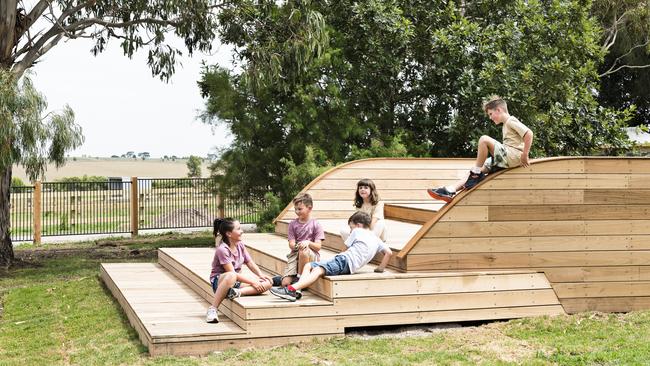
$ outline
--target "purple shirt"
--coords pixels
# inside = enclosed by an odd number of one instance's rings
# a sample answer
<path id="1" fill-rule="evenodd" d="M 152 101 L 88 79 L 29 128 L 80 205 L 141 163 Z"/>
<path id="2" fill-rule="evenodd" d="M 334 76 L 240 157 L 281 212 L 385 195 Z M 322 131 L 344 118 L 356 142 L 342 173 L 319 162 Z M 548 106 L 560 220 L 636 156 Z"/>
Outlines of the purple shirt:
<path id="1" fill-rule="evenodd" d="M 236 272 L 239 273 L 243 264 L 250 262 L 252 259 L 245 247 L 242 241 L 240 241 L 236 244 L 236 248 L 234 252 L 230 249 L 229 245 L 222 241 L 216 249 L 212 263 L 212 270 L 210 276 L 210 281 L 212 281 L 214 277 L 225 272 L 223 265 L 227 264 L 231 264 Z"/>
<path id="2" fill-rule="evenodd" d="M 297 243 L 306 240 L 313 242 L 317 240 L 324 240 L 325 238 L 324 230 L 323 229 L 316 219 L 311 219 L 304 223 L 300 223 L 298 219 L 293 219 L 290 223 L 288 227 L 288 231 L 287 235 L 289 241 L 293 240 Z"/>

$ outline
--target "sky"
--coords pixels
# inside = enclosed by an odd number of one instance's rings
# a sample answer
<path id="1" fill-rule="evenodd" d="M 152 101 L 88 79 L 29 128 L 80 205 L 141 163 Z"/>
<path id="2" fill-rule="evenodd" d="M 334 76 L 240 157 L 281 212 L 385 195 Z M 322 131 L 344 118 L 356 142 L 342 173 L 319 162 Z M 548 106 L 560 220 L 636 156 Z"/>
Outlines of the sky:
<path id="1" fill-rule="evenodd" d="M 195 53 L 191 59 L 185 52 L 168 84 L 153 76 L 146 62 L 146 48 L 130 59 L 123 55 L 118 41 L 112 39 L 107 50 L 95 57 L 90 52 L 92 42 L 84 38 L 60 43 L 39 59 L 38 63 L 33 67 L 31 77 L 37 89 L 46 97 L 49 111 L 57 111 L 67 104 L 74 110 L 76 123 L 83 128 L 85 141 L 82 146 L 70 152 L 70 156 L 85 156 L 107 157 L 124 154 L 128 151 L 151 153 L 151 157 L 196 155 L 204 157 L 218 148 L 228 146 L 233 139 L 222 124 L 215 129 L 198 121 L 197 116 L 205 106 L 197 85 L 200 75 L 201 60 L 230 68 L 232 59 L 229 47 L 214 43 L 212 55 Z"/>

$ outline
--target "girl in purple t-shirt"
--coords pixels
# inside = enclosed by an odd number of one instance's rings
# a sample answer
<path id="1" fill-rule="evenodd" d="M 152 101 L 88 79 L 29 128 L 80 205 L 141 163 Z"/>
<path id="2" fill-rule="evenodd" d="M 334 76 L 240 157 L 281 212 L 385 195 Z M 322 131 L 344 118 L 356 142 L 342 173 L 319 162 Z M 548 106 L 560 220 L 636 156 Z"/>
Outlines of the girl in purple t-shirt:
<path id="1" fill-rule="evenodd" d="M 210 279 L 214 293 L 213 302 L 207 312 L 206 319 L 207 323 L 218 323 L 217 308 L 225 298 L 233 299 L 240 296 L 255 295 L 265 292 L 272 287 L 272 279 L 262 273 L 249 254 L 241 239 L 243 232 L 238 221 L 228 218 L 226 219 L 215 219 L 213 223 L 216 248 L 212 264 Z M 254 275 L 240 273 L 243 263 L 252 271 Z M 218 235 L 222 237 L 220 241 L 216 241 Z"/>

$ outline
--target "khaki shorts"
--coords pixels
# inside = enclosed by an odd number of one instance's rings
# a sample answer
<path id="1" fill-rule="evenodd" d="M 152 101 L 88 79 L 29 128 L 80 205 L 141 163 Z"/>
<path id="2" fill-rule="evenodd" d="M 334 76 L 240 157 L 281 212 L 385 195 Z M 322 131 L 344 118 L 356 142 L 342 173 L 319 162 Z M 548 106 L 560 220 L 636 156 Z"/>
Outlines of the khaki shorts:
<path id="1" fill-rule="evenodd" d="M 494 155 L 485 160 L 484 167 L 489 171 L 496 167 L 501 168 L 509 168 L 516 167 L 521 165 L 521 158 L 522 152 L 514 148 L 502 144 L 495 140 L 494 147 Z"/>
<path id="2" fill-rule="evenodd" d="M 285 269 L 284 277 L 288 276 L 292 276 L 298 274 L 299 269 L 298 268 L 298 250 L 292 250 L 287 256 L 288 261 L 286 271 Z M 319 253 L 314 251 L 310 248 L 308 248 L 309 257 L 308 262 L 316 262 L 320 260 L 320 256 Z"/>

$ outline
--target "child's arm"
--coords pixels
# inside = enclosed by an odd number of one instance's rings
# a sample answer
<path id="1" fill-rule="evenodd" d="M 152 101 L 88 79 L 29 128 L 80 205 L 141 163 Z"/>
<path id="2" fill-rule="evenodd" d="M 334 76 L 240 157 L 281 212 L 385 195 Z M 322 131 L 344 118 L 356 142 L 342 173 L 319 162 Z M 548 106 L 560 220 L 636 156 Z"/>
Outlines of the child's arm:
<path id="1" fill-rule="evenodd" d="M 380 264 L 374 271 L 379 273 L 384 272 L 386 266 L 387 266 L 390 259 L 392 255 L 392 251 L 388 248 L 385 248 L 381 251 L 385 254 Z"/>
<path id="2" fill-rule="evenodd" d="M 299 248 L 298 247 L 296 241 L 292 239 L 293 240 L 289 240 L 288 243 L 291 252 L 295 250 Z"/>
<path id="3" fill-rule="evenodd" d="M 521 162 L 523 167 L 527 167 L 530 165 L 528 159 L 530 149 L 532 145 L 533 137 L 533 132 L 530 130 L 524 134 L 523 138 L 524 142 L 524 146 L 521 157 Z"/>

